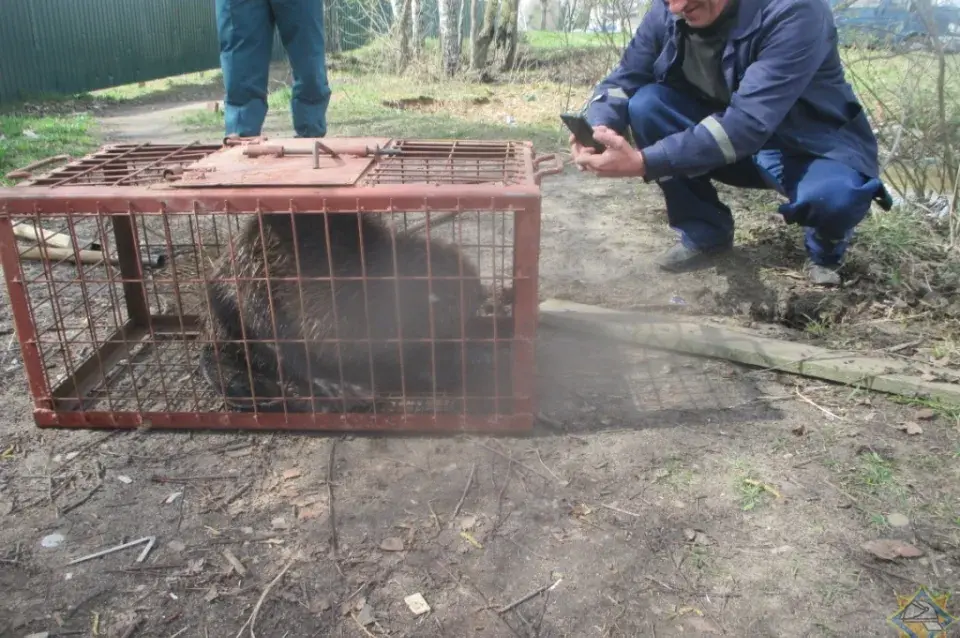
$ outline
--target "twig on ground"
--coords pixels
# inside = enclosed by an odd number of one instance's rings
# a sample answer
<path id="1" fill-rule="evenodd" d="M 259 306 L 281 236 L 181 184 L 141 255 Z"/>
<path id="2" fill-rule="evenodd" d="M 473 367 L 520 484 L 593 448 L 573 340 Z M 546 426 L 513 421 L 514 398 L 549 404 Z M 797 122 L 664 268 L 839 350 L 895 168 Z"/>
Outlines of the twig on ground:
<path id="1" fill-rule="evenodd" d="M 840 494 L 848 499 L 854 505 L 858 507 L 860 506 L 859 500 L 854 497 L 847 492 L 826 479 L 823 479 L 823 482 L 827 485 L 832 488 Z"/>
<path id="2" fill-rule="evenodd" d="M 136 618 L 126 629 L 120 637 L 121 638 L 131 638 L 143 622 L 143 618 Z"/>
<path id="3" fill-rule="evenodd" d="M 503 499 L 508 486 L 512 477 L 512 470 L 514 461 L 511 454 L 508 465 L 507 475 L 501 488 L 498 495 L 497 510 L 497 517 L 495 522 L 493 525 L 490 533 L 491 537 L 497 533 L 505 518 L 502 514 Z"/>
<path id="4" fill-rule="evenodd" d="M 843 418 L 830 411 L 814 402 L 799 391 L 799 389 L 796 389 L 796 395 L 804 401 L 826 414 L 831 417 L 838 420 L 844 420 Z"/>
<path id="5" fill-rule="evenodd" d="M 450 522 L 452 525 L 453 519 L 459 514 L 468 492 L 473 482 L 477 464 L 474 463 L 461 497 L 450 517 Z"/>
<path id="6" fill-rule="evenodd" d="M 331 545 L 335 567 L 340 575 L 344 576 L 339 563 L 339 551 L 335 512 L 333 484 L 333 473 L 335 462 L 336 447 L 337 439 L 332 439 L 331 444 L 327 470 L 326 477 L 328 496 L 329 517 L 331 532 Z"/>
<path id="7" fill-rule="evenodd" d="M 439 518 L 432 506 L 432 501 L 428 501 L 427 504 L 435 524 L 439 533 L 440 529 L 441 531 L 442 526 Z"/>
<path id="8" fill-rule="evenodd" d="M 189 627 L 189 625 L 174 634 L 169 637 L 172 638 L 176 638 L 180 636 L 186 632 Z"/>
<path id="9" fill-rule="evenodd" d="M 359 620 L 355 612 L 351 612 L 351 617 L 364 634 L 372 638 L 376 638 L 376 636 L 369 631 Z"/>
<path id="10" fill-rule="evenodd" d="M 541 478 L 549 483 L 555 482 L 554 479 L 531 467 L 511 457 L 504 452 L 479 441 L 476 441 L 477 444 L 486 449 L 510 461 L 516 465 Z"/>
<path id="11" fill-rule="evenodd" d="M 623 514 L 637 518 L 642 518 L 642 515 L 637 513 L 632 512 L 607 504 L 601 503 L 600 506 L 606 509 Z"/>
<path id="12" fill-rule="evenodd" d="M 498 614 L 504 614 L 535 597 L 545 592 L 554 590 L 553 589 L 564 579 L 560 578 L 551 584 L 545 585 L 531 592 L 509 604 L 498 609 Z"/>
<path id="13" fill-rule="evenodd" d="M 199 481 L 207 481 L 230 480 L 238 478 L 240 477 L 235 474 L 231 475 L 220 475 L 198 476 L 171 477 L 159 475 L 152 476 L 150 480 L 156 483 L 185 483 Z"/>
<path id="14" fill-rule="evenodd" d="M 258 614 L 264 602 L 272 589 L 280 580 L 292 565 L 295 561 L 295 558 L 291 558 L 273 580 L 265 587 L 250 616 L 241 628 L 236 637 L 240 638 L 244 631 L 249 625 L 249 630 L 251 638 L 257 638 L 254 630 Z"/>
<path id="15" fill-rule="evenodd" d="M 862 566 L 883 575 L 895 578 L 921 586 L 927 586 L 927 584 L 908 576 L 902 575 L 870 564 L 865 562 L 859 562 Z"/>
<path id="16" fill-rule="evenodd" d="M 757 480 L 751 479 L 743 479 L 743 482 L 747 484 L 758 488 L 769 493 L 779 500 L 783 496 L 774 488 L 770 485 L 766 483 Z"/>
<path id="17" fill-rule="evenodd" d="M 565 480 L 560 477 L 547 466 L 545 464 L 542 459 L 539 448 L 537 448 L 536 451 L 537 457 L 539 461 L 544 468 L 549 474 L 558 480 L 561 484 L 566 486 L 569 482 Z"/>
<path id="18" fill-rule="evenodd" d="M 59 510 L 59 516 L 62 516 L 79 507 L 89 501 L 102 487 L 103 483 L 101 481 L 78 500 L 68 505 Z"/>

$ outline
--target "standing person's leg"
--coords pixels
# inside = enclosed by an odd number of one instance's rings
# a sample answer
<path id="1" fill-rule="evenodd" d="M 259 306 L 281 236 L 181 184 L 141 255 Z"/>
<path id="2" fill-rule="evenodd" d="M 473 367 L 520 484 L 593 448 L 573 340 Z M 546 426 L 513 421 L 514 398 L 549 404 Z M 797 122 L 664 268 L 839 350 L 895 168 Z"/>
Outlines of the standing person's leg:
<path id="1" fill-rule="evenodd" d="M 292 89 L 291 112 L 297 137 L 324 137 L 327 132 L 326 116 L 332 89 L 328 86 L 325 52 L 324 27 L 324 3 L 319 0 L 272 0 L 279 33 L 290 60 L 294 81 Z"/>
<path id="2" fill-rule="evenodd" d="M 730 185 L 748 188 L 772 188 L 757 169 L 751 157 L 700 177 L 673 177 L 658 182 L 665 199 L 669 225 L 680 234 L 680 242 L 659 258 L 657 263 L 665 270 L 678 271 L 696 266 L 703 256 L 730 248 L 733 240 L 734 223 L 730 208 L 721 202 L 711 178 Z M 639 89 L 630 100 L 628 108 L 631 129 L 638 149 L 650 145 L 669 135 L 691 128 L 714 111 L 710 107 L 663 84 L 652 84 Z"/>
<path id="3" fill-rule="evenodd" d="M 779 210 L 786 222 L 805 227 L 805 247 L 811 263 L 809 275 L 814 284 L 837 285 L 841 282 L 838 272 L 855 228 L 867 215 L 873 200 L 881 192 L 882 182 L 878 179 L 872 179 L 835 160 L 806 156 L 787 156 L 783 158 L 782 183 L 789 202 L 781 205 Z"/>
<path id="4" fill-rule="evenodd" d="M 251 137 L 260 135 L 267 112 L 267 93 L 274 21 L 268 0 L 216 0 L 216 13 L 221 65 L 225 89 L 224 109 L 225 121 L 225 134 Z"/>

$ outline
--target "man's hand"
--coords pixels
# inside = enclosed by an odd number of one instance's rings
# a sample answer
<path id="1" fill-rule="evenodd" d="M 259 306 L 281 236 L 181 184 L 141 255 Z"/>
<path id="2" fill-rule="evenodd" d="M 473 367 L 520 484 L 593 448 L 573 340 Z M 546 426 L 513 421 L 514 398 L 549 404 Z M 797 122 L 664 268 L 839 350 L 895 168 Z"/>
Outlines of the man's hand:
<path id="1" fill-rule="evenodd" d="M 606 147 L 603 153 L 598 154 L 594 149 L 582 146 L 575 141 L 574 137 L 570 135 L 571 153 L 580 171 L 588 170 L 600 177 L 643 177 L 645 170 L 642 154 L 625 139 L 614 131 L 604 126 L 597 126 L 594 130 L 594 139 Z"/>

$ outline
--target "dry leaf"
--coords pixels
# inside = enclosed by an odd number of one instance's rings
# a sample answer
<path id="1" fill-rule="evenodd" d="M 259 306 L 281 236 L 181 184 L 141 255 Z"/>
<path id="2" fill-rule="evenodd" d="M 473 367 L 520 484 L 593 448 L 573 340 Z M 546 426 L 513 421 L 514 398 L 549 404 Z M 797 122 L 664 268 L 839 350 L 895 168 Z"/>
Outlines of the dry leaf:
<path id="1" fill-rule="evenodd" d="M 879 539 L 863 543 L 862 549 L 872 554 L 876 557 L 882 560 L 892 561 L 898 558 L 916 558 L 922 556 L 923 552 L 919 549 L 913 546 L 901 541 L 893 539 Z"/>
<path id="2" fill-rule="evenodd" d="M 483 548 L 482 544 L 477 541 L 470 532 L 461 531 L 460 536 L 465 540 L 478 549 L 482 549 Z"/>
<path id="3" fill-rule="evenodd" d="M 898 513 L 889 513 L 886 518 L 889 525 L 893 527 L 904 527 L 908 526 L 910 522 L 908 517 L 902 514 Z"/>
<path id="4" fill-rule="evenodd" d="M 247 447 L 225 452 L 225 455 L 230 458 L 238 458 L 250 455 L 254 449 L 251 445 Z"/>
<path id="5" fill-rule="evenodd" d="M 686 624 L 689 626 L 700 635 L 706 635 L 721 634 L 722 632 L 720 628 L 714 622 L 707 618 L 698 616 L 692 616 L 686 619 Z"/>
<path id="6" fill-rule="evenodd" d="M 282 473 L 283 480 L 290 480 L 301 476 L 301 470 L 294 468 L 286 470 Z"/>
<path id="7" fill-rule="evenodd" d="M 302 521 L 312 519 L 318 517 L 325 511 L 325 506 L 318 504 L 302 508 L 298 513 L 298 519 Z"/>
<path id="8" fill-rule="evenodd" d="M 916 418 L 919 420 L 933 420 L 937 415 L 935 411 L 929 408 L 919 410 L 916 414 Z"/>
<path id="9" fill-rule="evenodd" d="M 401 539 L 396 537 L 388 537 L 381 542 L 380 548 L 385 551 L 398 552 L 404 549 L 403 543 Z"/>
<path id="10" fill-rule="evenodd" d="M 910 435 L 918 435 L 923 433 L 923 429 L 915 422 L 905 422 L 899 425 L 899 429 Z"/>
<path id="11" fill-rule="evenodd" d="M 705 545 L 709 544 L 709 539 L 706 534 L 698 530 L 691 528 L 687 528 L 683 530 L 685 539 L 689 542 L 699 545 Z"/>
<path id="12" fill-rule="evenodd" d="M 292 505 L 296 507 L 301 508 L 306 507 L 312 505 L 320 500 L 320 496 L 315 494 L 300 497 L 292 501 Z"/>
<path id="13" fill-rule="evenodd" d="M 364 626 L 374 623 L 376 619 L 370 606 L 366 606 L 358 612 L 355 617 L 360 624 Z"/>
<path id="14" fill-rule="evenodd" d="M 571 512 L 573 516 L 581 517 L 585 516 L 591 513 L 592 511 L 589 507 L 583 504 L 579 504 L 574 506 Z"/>

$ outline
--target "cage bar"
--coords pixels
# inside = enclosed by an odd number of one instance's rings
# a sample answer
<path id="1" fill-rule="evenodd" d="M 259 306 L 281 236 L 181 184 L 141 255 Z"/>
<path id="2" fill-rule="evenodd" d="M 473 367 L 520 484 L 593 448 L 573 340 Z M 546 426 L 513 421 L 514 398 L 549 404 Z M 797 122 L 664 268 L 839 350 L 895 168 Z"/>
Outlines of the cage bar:
<path id="1" fill-rule="evenodd" d="M 0 191 L 0 258 L 38 427 L 321 430 L 520 431 L 531 428 L 537 408 L 534 348 L 537 324 L 541 178 L 563 170 L 553 155 L 536 156 L 530 142 L 329 138 L 320 140 L 258 138 L 220 145 L 126 144 L 109 146 L 43 174 Z"/>

